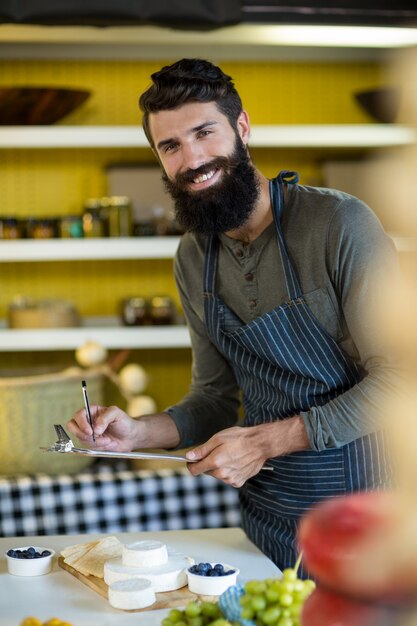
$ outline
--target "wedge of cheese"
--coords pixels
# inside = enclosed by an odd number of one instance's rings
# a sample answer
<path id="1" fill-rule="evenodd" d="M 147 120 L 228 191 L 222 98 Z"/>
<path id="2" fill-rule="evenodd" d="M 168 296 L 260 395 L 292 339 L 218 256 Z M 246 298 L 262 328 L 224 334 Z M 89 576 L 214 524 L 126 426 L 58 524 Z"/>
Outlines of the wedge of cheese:
<path id="1" fill-rule="evenodd" d="M 168 561 L 168 554 L 166 545 L 160 541 L 152 540 L 145 540 L 123 545 L 122 557 L 124 565 L 134 567 L 152 567 L 164 564 Z"/>
<path id="2" fill-rule="evenodd" d="M 137 578 L 118 581 L 109 586 L 108 591 L 108 596 L 109 602 L 113 607 L 126 610 L 132 610 L 145 608 L 152 605 L 156 601 L 156 597 L 150 581 Z"/>
<path id="3" fill-rule="evenodd" d="M 166 563 L 152 567 L 132 567 L 125 564 L 122 557 L 111 559 L 104 564 L 104 580 L 109 586 L 116 582 L 129 579 L 138 579 L 145 578 L 151 582 L 155 592 L 164 592 L 176 590 L 181 588 L 187 584 L 187 580 L 186 569 L 195 562 L 191 557 L 189 557 L 177 553 L 168 555 L 168 560 Z"/>
<path id="4" fill-rule="evenodd" d="M 61 553 L 64 557 L 65 562 L 83 575 L 90 576 L 95 576 L 102 579 L 104 575 L 104 563 L 110 559 L 122 555 L 123 544 L 114 536 L 108 536 L 100 540 L 84 544 L 80 544 L 79 549 L 74 546 L 68 549 L 64 549 Z"/>

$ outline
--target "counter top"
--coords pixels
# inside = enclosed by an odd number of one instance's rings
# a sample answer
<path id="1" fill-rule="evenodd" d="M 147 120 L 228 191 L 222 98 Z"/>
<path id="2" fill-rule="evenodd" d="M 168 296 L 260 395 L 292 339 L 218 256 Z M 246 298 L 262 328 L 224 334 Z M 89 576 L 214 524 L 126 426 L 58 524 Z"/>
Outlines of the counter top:
<path id="1" fill-rule="evenodd" d="M 0 626 L 18 626 L 24 617 L 34 616 L 44 621 L 53 617 L 68 621 L 74 626 L 127 626 L 131 624 L 146 626 L 160 626 L 163 617 L 168 613 L 169 609 L 132 613 L 115 609 L 104 599 L 58 566 L 57 560 L 60 550 L 67 546 L 94 540 L 104 535 L 89 534 L 56 536 L 0 538 Z M 163 542 L 170 547 L 194 558 L 196 562 L 220 560 L 234 565 L 240 569 L 239 581 L 276 576 L 280 574 L 280 570 L 248 540 L 240 528 L 222 528 L 218 529 L 188 530 L 134 533 L 114 533 L 124 543 L 153 538 Z M 10 548 L 30 545 L 40 545 L 56 550 L 52 572 L 44 576 L 34 577 L 19 577 L 8 574 L 4 553 Z"/>

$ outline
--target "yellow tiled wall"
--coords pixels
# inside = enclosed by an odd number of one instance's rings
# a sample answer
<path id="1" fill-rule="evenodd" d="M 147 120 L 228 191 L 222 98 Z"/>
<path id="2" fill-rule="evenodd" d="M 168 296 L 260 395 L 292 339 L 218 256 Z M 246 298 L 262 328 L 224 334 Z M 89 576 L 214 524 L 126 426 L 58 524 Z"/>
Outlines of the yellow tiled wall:
<path id="1" fill-rule="evenodd" d="M 221 63 L 223 69 L 233 77 L 253 124 L 367 123 L 371 121 L 355 102 L 352 94 L 358 90 L 378 86 L 381 82 L 381 69 L 377 63 L 331 62 L 323 63 L 275 62 L 229 62 Z M 0 215 L 35 216 L 51 216 L 79 213 L 86 197 L 106 195 L 106 165 L 116 162 L 155 162 L 149 149 L 103 149 L 8 149 L 0 152 Z M 110 315 L 115 313 L 119 299 L 137 293 L 148 295 L 157 292 L 170 294 L 178 301 L 172 276 L 172 260 L 133 260 L 112 262 L 30 263 L 0 264 L 0 317 L 4 317 L 8 302 L 18 293 L 39 297 L 65 297 L 74 301 L 83 315 Z M 0 60 L 0 85 L 31 85 L 87 88 L 92 92 L 89 100 L 60 124 L 70 125 L 140 125 L 140 116 L 137 105 L 138 95 L 148 86 L 150 74 L 161 67 L 162 62 L 122 61 L 45 61 Z M 161 408 L 176 400 L 188 387 L 190 357 L 189 350 L 158 350 L 132 352 L 131 360 L 142 363 L 151 375 L 151 391 Z M 255 164 L 269 177 L 284 168 L 299 170 L 303 182 L 320 182 L 320 152 L 311 150 L 267 150 L 253 149 Z M 73 354 L 48 352 L 31 355 L 18 353 L 0 354 L 0 368 L 53 362 L 67 365 L 73 362 Z"/>

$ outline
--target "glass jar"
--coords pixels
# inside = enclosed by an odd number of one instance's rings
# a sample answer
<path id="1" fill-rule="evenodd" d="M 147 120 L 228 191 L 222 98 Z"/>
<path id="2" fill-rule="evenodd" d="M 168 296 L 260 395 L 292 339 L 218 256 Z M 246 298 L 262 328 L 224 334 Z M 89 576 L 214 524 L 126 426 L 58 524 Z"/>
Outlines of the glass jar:
<path id="1" fill-rule="evenodd" d="M 37 218 L 31 220 L 27 227 L 28 229 L 28 236 L 32 238 L 39 239 L 46 239 L 55 238 L 57 234 L 57 220 L 52 218 Z"/>
<path id="2" fill-rule="evenodd" d="M 5 217 L 0 220 L 0 234 L 2 239 L 20 239 L 23 235 L 23 227 L 21 221 L 16 218 L 9 217 Z"/>
<path id="3" fill-rule="evenodd" d="M 127 196 L 112 196 L 107 198 L 108 204 L 106 208 L 108 220 L 109 237 L 128 237 L 132 236 L 133 229 L 132 226 L 132 208 L 130 200 Z"/>
<path id="4" fill-rule="evenodd" d="M 63 238 L 81 238 L 84 236 L 83 227 L 83 222 L 81 216 L 71 215 L 62 217 L 60 221 L 60 236 Z"/>
<path id="5" fill-rule="evenodd" d="M 151 298 L 149 302 L 149 312 L 151 323 L 154 325 L 170 325 L 175 323 L 175 306 L 172 298 L 168 296 L 156 295 Z"/>
<path id="6" fill-rule="evenodd" d="M 147 320 L 147 307 L 146 298 L 139 296 L 124 299 L 121 303 L 121 315 L 124 326 L 138 326 L 146 324 Z"/>
<path id="7" fill-rule="evenodd" d="M 105 221 L 102 215 L 100 206 L 86 206 L 82 217 L 82 221 L 84 237 L 88 238 L 97 237 L 104 237 L 106 233 L 105 232 Z"/>

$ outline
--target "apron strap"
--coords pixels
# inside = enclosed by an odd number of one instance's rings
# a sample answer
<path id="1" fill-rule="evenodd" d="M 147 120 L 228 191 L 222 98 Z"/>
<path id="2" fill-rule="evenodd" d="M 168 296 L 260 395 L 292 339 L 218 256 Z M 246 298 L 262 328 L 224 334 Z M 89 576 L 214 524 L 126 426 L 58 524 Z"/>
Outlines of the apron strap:
<path id="1" fill-rule="evenodd" d="M 204 294 L 206 297 L 214 294 L 215 286 L 215 280 L 217 269 L 218 253 L 217 255 L 218 245 L 218 240 L 216 235 L 209 235 L 206 245 L 204 273 Z"/>
<path id="2" fill-rule="evenodd" d="M 276 178 L 272 179 L 269 184 L 272 209 L 276 228 L 279 250 L 285 278 L 286 286 L 290 301 L 302 297 L 302 290 L 295 270 L 291 262 L 281 228 L 281 219 L 284 205 L 283 200 L 283 184 L 294 184 L 298 182 L 299 178 L 298 172 L 282 170 Z"/>

